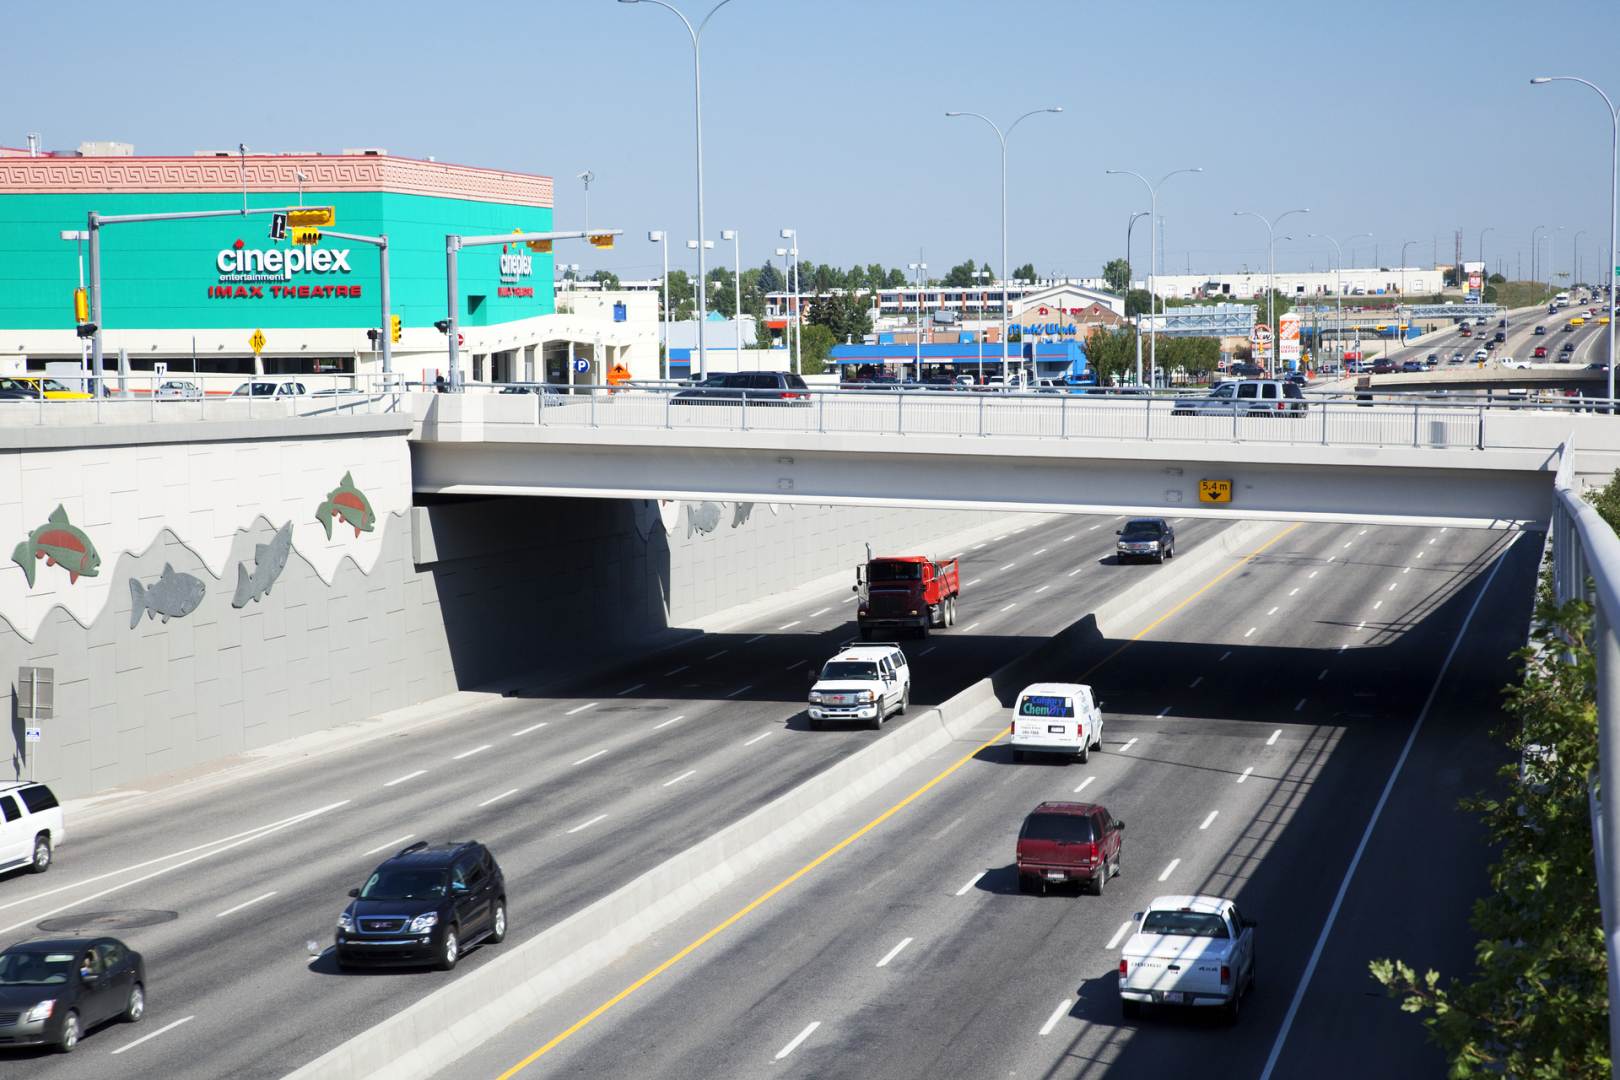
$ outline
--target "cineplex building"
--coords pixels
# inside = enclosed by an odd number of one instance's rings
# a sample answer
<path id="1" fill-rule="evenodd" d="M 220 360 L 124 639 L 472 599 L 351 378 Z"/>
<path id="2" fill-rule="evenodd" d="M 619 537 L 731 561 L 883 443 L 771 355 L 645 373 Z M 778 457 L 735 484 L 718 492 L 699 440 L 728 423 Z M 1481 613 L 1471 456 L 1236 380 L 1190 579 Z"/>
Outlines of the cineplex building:
<path id="1" fill-rule="evenodd" d="M 304 206 L 332 206 L 333 231 L 388 238 L 391 314 L 400 320 L 392 370 L 407 379 L 432 382 L 448 368 L 447 337 L 434 325 L 447 317 L 446 237 L 580 228 L 553 224 L 552 178 L 357 150 L 333 154 L 198 153 L 190 156 L 143 157 L 118 144 L 87 145 L 77 152 L 43 154 L 0 147 L 0 373 L 41 372 L 64 377 L 81 370 L 88 347 L 79 334 L 74 291 L 90 277 L 86 216 Z M 380 343 L 367 331 L 384 327 L 377 248 L 327 235 L 306 244 L 292 231 L 273 239 L 271 214 L 118 224 L 100 228 L 104 368 L 129 372 L 142 384 L 156 372 L 197 379 L 210 393 L 227 392 L 245 376 L 310 376 L 328 384 L 381 372 Z M 638 378 L 658 374 L 656 320 L 634 318 L 607 297 L 581 298 L 559 313 L 553 286 L 554 262 L 576 261 L 591 250 L 585 240 L 557 240 L 551 254 L 518 244 L 467 248 L 458 257 L 461 377 L 474 382 L 602 382 L 610 368 L 623 364 Z"/>

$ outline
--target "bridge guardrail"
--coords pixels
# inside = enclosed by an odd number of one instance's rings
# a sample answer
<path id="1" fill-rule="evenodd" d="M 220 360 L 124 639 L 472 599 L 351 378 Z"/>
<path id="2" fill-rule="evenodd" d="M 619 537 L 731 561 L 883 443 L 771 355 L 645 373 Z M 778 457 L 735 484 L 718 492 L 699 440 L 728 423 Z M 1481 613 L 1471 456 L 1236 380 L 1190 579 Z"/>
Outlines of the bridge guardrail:
<path id="1" fill-rule="evenodd" d="M 62 376 L 38 371 L 0 373 L 0 426 L 30 425 L 55 426 L 252 420 L 280 417 L 319 416 L 401 412 L 406 406 L 406 384 L 402 376 L 363 376 L 336 374 L 242 376 L 169 372 L 160 376 L 150 372 L 96 376 L 88 373 Z M 32 386 L 32 397 L 16 396 L 12 387 L 20 383 Z M 270 387 L 269 393 L 236 392 L 246 386 Z M 185 384 L 196 393 L 164 389 L 165 384 Z M 288 383 L 304 388 L 302 393 L 283 393 L 279 389 Z"/>

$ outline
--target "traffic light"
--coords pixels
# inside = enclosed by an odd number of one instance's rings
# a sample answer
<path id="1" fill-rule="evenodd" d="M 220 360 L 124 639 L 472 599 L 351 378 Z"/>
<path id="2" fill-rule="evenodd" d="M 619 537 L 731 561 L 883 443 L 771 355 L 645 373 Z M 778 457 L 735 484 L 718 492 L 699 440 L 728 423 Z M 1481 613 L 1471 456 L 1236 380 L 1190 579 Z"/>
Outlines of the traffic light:
<path id="1" fill-rule="evenodd" d="M 599 249 L 612 249 L 614 245 L 614 238 L 612 234 L 603 233 L 605 234 L 590 234 L 589 239 L 590 244 Z"/>
<path id="2" fill-rule="evenodd" d="M 296 246 L 316 245 L 321 241 L 321 231 L 317 228 L 298 227 L 292 230 L 292 243 Z"/>
<path id="3" fill-rule="evenodd" d="M 74 289 L 74 311 L 76 324 L 88 322 L 89 314 L 88 293 L 84 286 Z"/>
<path id="4" fill-rule="evenodd" d="M 95 334 L 98 328 L 96 324 L 87 323 L 80 323 L 76 328 L 76 335 L 81 338 L 92 338 Z"/>
<path id="5" fill-rule="evenodd" d="M 390 339 L 392 343 L 399 343 L 401 339 L 402 327 L 402 321 L 399 315 L 390 315 Z"/>
<path id="6" fill-rule="evenodd" d="M 335 206 L 309 206 L 289 209 L 286 213 L 287 223 L 296 229 L 300 227 L 332 227 L 335 223 Z"/>
<path id="7" fill-rule="evenodd" d="M 375 328 L 367 328 L 366 335 L 374 349 L 377 345 L 380 334 L 379 330 Z"/>
<path id="8" fill-rule="evenodd" d="M 443 334 L 448 334 L 450 323 L 449 319 L 442 319 L 434 322 L 434 328 L 439 332 Z"/>
<path id="9" fill-rule="evenodd" d="M 553 242 L 550 240 L 535 240 L 527 242 L 527 245 L 530 250 L 537 253 L 551 253 L 553 250 Z"/>

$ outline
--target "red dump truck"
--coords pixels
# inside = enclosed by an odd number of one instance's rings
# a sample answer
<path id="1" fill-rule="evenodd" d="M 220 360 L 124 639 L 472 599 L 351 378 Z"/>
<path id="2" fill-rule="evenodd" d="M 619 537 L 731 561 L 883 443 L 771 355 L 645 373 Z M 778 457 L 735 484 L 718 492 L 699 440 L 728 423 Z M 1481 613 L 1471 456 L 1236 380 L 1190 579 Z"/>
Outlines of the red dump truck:
<path id="1" fill-rule="evenodd" d="M 954 624 L 960 584 L 957 560 L 934 561 L 924 556 L 873 557 L 856 569 L 857 616 L 861 638 L 868 638 L 876 629 L 913 628 L 922 636 L 927 636 L 931 628 L 943 628 Z"/>

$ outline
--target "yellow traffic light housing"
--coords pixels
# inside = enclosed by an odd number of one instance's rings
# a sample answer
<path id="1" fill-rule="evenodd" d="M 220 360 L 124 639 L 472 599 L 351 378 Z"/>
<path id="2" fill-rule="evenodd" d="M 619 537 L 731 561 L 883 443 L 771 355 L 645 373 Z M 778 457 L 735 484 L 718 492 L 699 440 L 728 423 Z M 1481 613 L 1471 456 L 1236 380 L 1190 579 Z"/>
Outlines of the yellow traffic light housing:
<path id="1" fill-rule="evenodd" d="M 318 228 L 301 227 L 292 229 L 292 245 L 297 246 L 315 245 L 320 242 L 322 234 Z"/>
<path id="2" fill-rule="evenodd" d="M 390 338 L 391 342 L 396 343 L 400 342 L 402 330 L 402 321 L 399 315 L 390 315 Z"/>
<path id="3" fill-rule="evenodd" d="M 591 234 L 588 239 L 592 246 L 601 249 L 612 249 L 614 245 L 614 239 L 613 234 Z"/>
<path id="4" fill-rule="evenodd" d="M 527 242 L 527 247 L 532 251 L 538 253 L 551 253 L 553 249 L 552 240 L 535 240 Z"/>
<path id="5" fill-rule="evenodd" d="M 74 289 L 74 311 L 76 323 L 82 324 L 88 322 L 89 314 L 88 293 L 86 288 L 81 287 Z"/>
<path id="6" fill-rule="evenodd" d="M 289 227 L 296 229 L 301 227 L 308 228 L 330 227 L 335 224 L 335 207 L 329 206 L 306 207 L 290 208 L 287 212 L 287 220 Z"/>

